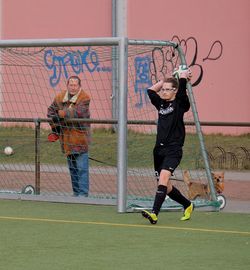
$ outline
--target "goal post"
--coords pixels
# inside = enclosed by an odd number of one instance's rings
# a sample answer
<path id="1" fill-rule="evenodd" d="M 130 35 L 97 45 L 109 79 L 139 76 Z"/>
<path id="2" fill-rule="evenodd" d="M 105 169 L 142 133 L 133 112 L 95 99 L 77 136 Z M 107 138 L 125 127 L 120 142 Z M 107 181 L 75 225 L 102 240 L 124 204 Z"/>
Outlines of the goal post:
<path id="1" fill-rule="evenodd" d="M 211 192 L 211 196 L 212 200 L 217 201 L 216 197 L 215 190 L 214 186 L 208 157 L 204 141 L 200 123 L 196 106 L 196 104 L 193 93 L 191 83 L 188 83 L 187 86 L 188 95 L 190 100 L 190 103 L 194 119 L 194 122 L 196 127 L 196 131 L 199 139 L 201 151 L 205 167 L 205 169 L 207 177 Z M 178 51 L 180 56 L 181 64 L 182 65 L 187 65 L 187 63 L 182 49 L 178 44 L 176 48 Z"/>
<path id="2" fill-rule="evenodd" d="M 121 38 L 119 49 L 119 83 L 118 106 L 118 161 L 117 165 L 118 195 L 117 200 L 118 212 L 125 212 L 127 205 L 126 199 L 127 191 L 127 96 L 128 98 L 127 92 L 127 88 L 128 82 L 127 84 L 128 55 L 128 42 L 127 38 Z"/>
<path id="3" fill-rule="evenodd" d="M 117 212 L 135 211 L 141 208 L 147 208 L 152 203 L 155 183 L 151 153 L 156 130 L 156 116 L 152 106 L 148 101 L 146 91 L 148 87 L 164 74 L 171 76 L 175 67 L 186 64 L 185 56 L 180 46 L 173 41 L 149 40 L 132 40 L 125 38 L 82 38 L 74 39 L 18 40 L 0 40 L 0 66 L 2 109 L 0 119 L 0 128 L 3 132 L 0 137 L 1 155 L 0 160 L 3 165 L 0 169 L 0 197 L 27 198 L 42 200 L 105 204 L 117 204 Z M 89 121 L 93 135 L 93 140 L 90 146 L 90 193 L 88 198 L 72 198 L 69 173 L 65 162 L 65 158 L 60 152 L 59 143 L 49 144 L 46 137 L 50 129 L 46 115 L 47 109 L 56 94 L 65 87 L 65 83 L 70 75 L 78 75 L 82 80 L 83 88 L 91 95 L 91 118 L 79 121 Z M 210 187 L 210 198 L 195 200 L 196 207 L 205 206 L 213 209 L 218 209 L 218 205 L 207 155 L 191 85 L 189 83 L 187 88 L 192 110 L 186 116 L 185 120 L 194 121 L 196 130 L 187 126 L 188 137 L 187 146 L 184 150 L 184 160 L 174 177 L 181 190 L 188 191 L 183 182 L 183 170 L 190 170 L 194 180 L 207 183 Z M 23 187 L 31 184 L 35 186 L 38 195 L 19 194 Z M 3 155 L 3 150 L 6 145 L 14 146 L 14 154 L 10 156 Z M 167 209 L 179 207 L 167 199 L 163 207 Z M 203 162 L 199 162 L 200 167 L 196 168 L 197 159 L 201 154 Z M 28 146 L 32 140 L 34 148 Z M 34 141 L 33 131 L 37 133 Z M 35 157 L 35 164 L 31 156 Z"/>

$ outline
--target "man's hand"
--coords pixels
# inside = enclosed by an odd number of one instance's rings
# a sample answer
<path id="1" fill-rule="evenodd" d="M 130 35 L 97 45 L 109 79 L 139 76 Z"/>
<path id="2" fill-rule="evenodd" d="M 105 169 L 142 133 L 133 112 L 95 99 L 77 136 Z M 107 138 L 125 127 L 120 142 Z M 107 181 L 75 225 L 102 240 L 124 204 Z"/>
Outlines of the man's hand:
<path id="1" fill-rule="evenodd" d="M 64 118 L 66 116 L 66 112 L 63 110 L 59 110 L 58 113 L 59 118 Z"/>

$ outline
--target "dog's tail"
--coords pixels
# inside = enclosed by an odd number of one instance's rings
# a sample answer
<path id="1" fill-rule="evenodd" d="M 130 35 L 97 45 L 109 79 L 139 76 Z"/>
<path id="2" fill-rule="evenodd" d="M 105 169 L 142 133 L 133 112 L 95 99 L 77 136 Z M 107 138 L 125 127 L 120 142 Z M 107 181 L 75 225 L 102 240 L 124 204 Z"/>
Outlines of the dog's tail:
<path id="1" fill-rule="evenodd" d="M 190 181 L 191 178 L 189 173 L 186 169 L 183 173 L 183 179 L 185 183 L 189 186 L 191 184 Z"/>

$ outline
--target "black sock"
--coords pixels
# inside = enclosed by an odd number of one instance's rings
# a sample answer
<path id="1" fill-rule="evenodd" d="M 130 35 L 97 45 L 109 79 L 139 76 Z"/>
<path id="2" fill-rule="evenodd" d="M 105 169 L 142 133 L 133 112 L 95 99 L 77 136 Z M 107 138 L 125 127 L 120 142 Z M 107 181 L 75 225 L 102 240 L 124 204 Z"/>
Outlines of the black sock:
<path id="1" fill-rule="evenodd" d="M 155 196 L 155 199 L 152 212 L 156 214 L 157 216 L 160 211 L 160 209 L 166 197 L 167 193 L 167 187 L 162 185 L 159 185 Z"/>
<path id="2" fill-rule="evenodd" d="M 191 202 L 191 201 L 187 199 L 187 198 L 183 196 L 179 190 L 173 186 L 172 189 L 172 191 L 167 194 L 171 199 L 179 203 L 179 204 L 183 205 L 184 209 L 185 209 L 190 206 Z"/>

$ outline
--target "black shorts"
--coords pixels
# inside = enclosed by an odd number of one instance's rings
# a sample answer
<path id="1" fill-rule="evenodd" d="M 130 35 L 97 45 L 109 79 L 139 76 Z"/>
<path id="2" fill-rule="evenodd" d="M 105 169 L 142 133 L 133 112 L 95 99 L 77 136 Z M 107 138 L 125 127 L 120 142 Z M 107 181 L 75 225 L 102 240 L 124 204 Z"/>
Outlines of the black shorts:
<path id="1" fill-rule="evenodd" d="M 154 165 L 155 171 L 159 174 L 162 169 L 169 170 L 172 174 L 174 171 L 180 163 L 182 158 L 182 147 L 178 145 L 172 145 L 167 147 L 155 146 L 155 147 L 153 151 L 154 161 Z"/>

